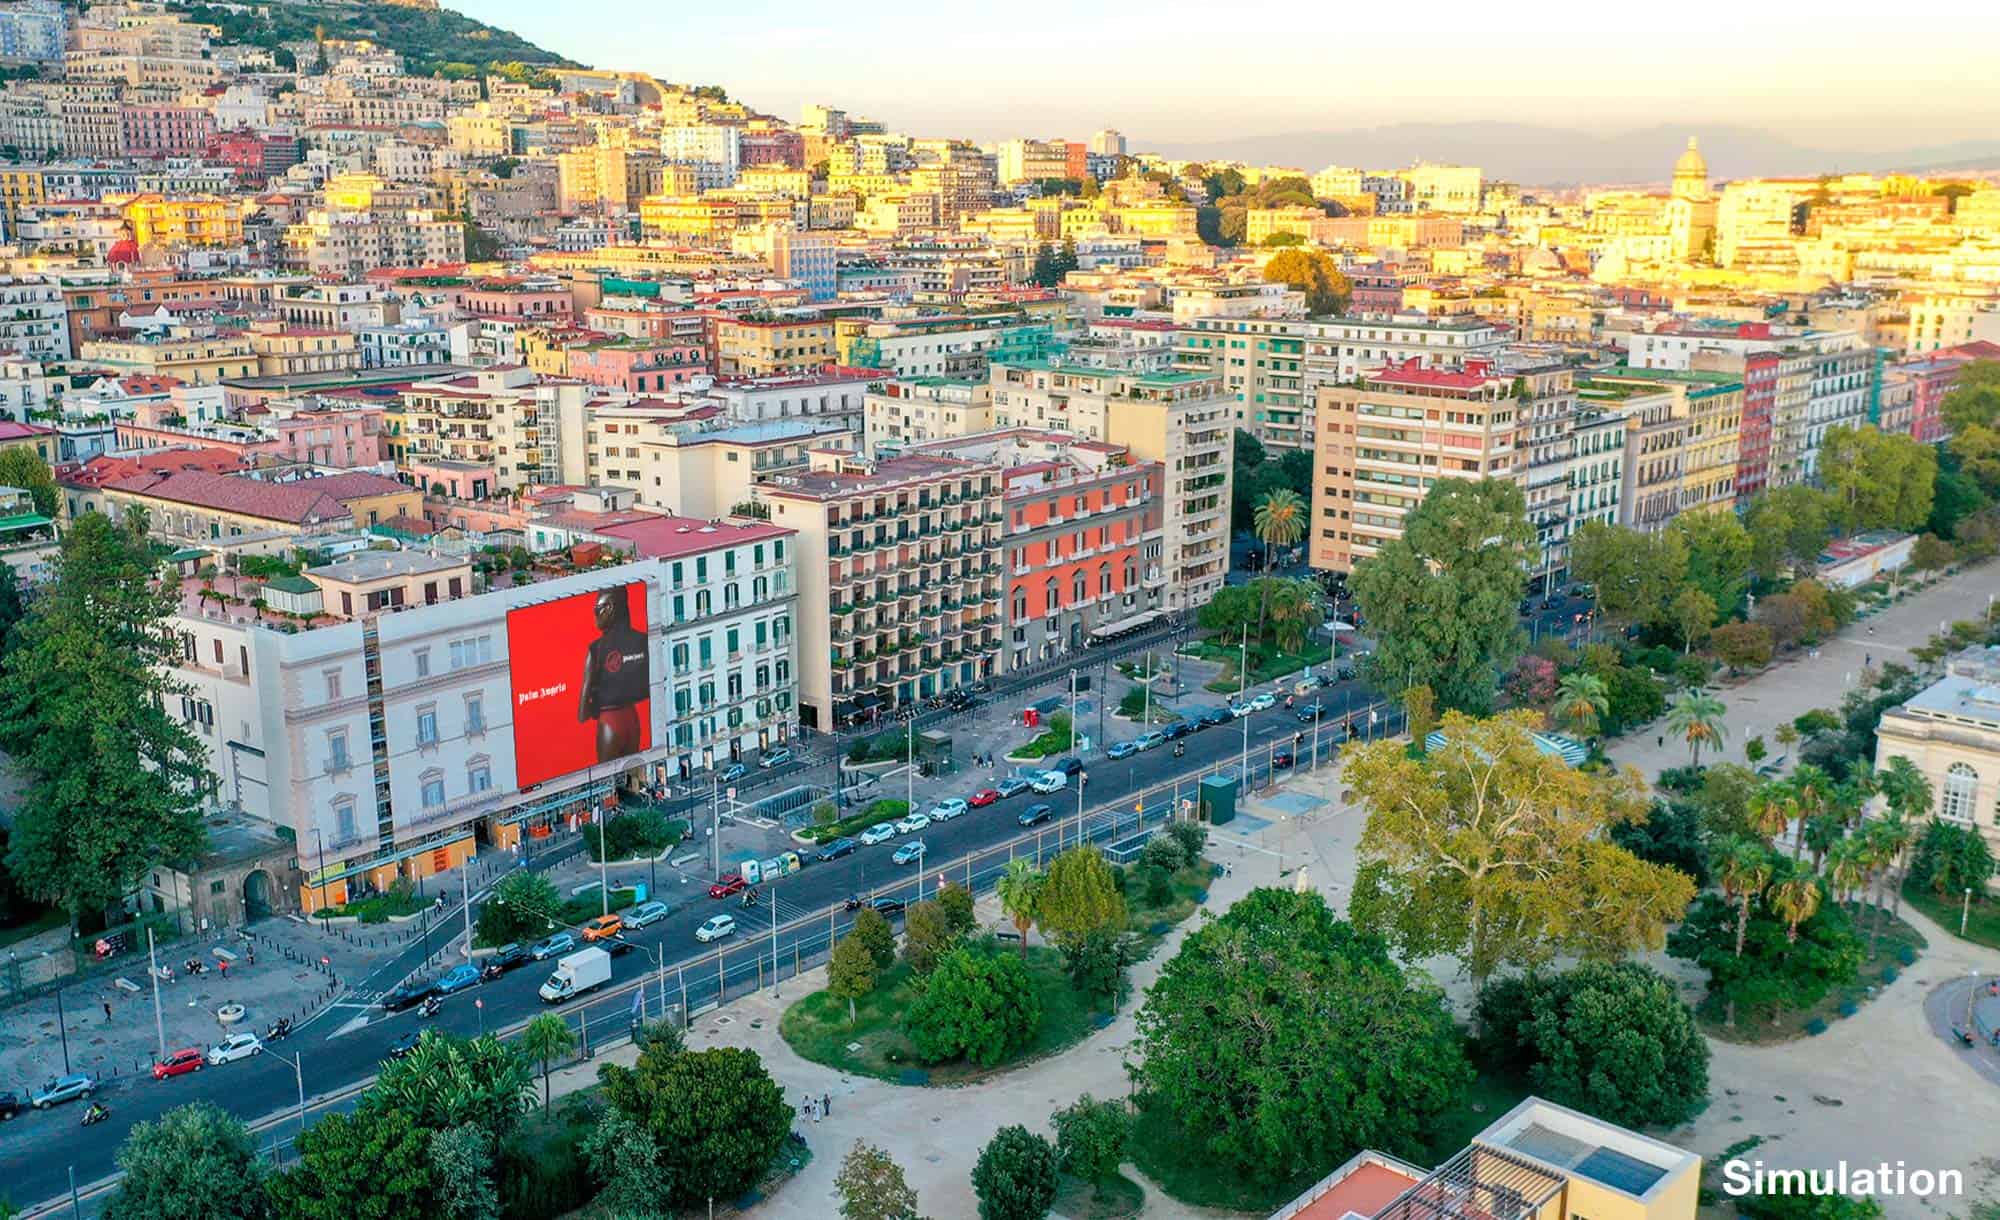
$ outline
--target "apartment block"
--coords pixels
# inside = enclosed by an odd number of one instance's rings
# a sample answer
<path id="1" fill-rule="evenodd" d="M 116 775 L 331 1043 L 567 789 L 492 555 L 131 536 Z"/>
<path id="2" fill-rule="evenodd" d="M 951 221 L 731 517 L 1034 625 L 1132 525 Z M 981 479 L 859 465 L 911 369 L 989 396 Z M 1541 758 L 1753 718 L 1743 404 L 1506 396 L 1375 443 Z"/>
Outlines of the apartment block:
<path id="1" fill-rule="evenodd" d="M 1639 380 L 1589 377 L 1577 381 L 1580 405 L 1584 409 L 1625 419 L 1622 493 L 1617 523 L 1648 533 L 1660 532 L 1679 511 L 1685 472 L 1686 419 L 1676 412 L 1676 398 L 1671 389 Z"/>
<path id="2" fill-rule="evenodd" d="M 1308 449 L 1312 446 L 1313 419 L 1305 372 L 1305 349 L 1311 325 L 1303 321 L 1206 317 L 1193 319 L 1176 334 L 1174 368 L 1215 377 L 1233 402 L 1234 423 L 1274 449 Z"/>
<path id="3" fill-rule="evenodd" d="M 715 323 L 716 372 L 726 376 L 759 377 L 815 371 L 835 360 L 833 322 L 815 317 L 748 316 L 718 318 Z"/>

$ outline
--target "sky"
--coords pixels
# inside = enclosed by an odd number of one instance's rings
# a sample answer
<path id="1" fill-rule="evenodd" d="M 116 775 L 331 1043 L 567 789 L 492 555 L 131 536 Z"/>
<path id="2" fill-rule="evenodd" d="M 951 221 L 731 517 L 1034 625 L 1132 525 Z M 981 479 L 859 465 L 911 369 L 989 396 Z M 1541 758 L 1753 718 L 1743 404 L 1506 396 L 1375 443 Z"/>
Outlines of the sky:
<path id="1" fill-rule="evenodd" d="M 1665 7 L 1607 0 L 1541 0 L 1524 6 L 1447 0 L 1410 4 L 1302 4 L 1294 0 L 1010 0 L 857 0 L 734 0 L 720 4 L 643 3 L 631 0 L 445 0 L 453 7 L 594 67 L 644 70 L 673 83 L 718 84 L 758 109 L 794 120 L 803 102 L 831 103 L 912 134 L 991 140 L 1015 135 L 1080 138 L 1103 126 L 1121 129 L 1139 149 L 1286 132 L 1326 131 L 1412 121 L 1502 120 L 1608 132 L 1663 123 L 1725 123 L 1784 132 L 1799 142 L 1836 150 L 1939 144 L 2000 134 L 2000 75 L 1989 66 L 2000 28 L 2000 6 L 1949 0 L 1904 9 L 1922 16 L 1897 26 L 1893 8 L 1698 0 Z"/>

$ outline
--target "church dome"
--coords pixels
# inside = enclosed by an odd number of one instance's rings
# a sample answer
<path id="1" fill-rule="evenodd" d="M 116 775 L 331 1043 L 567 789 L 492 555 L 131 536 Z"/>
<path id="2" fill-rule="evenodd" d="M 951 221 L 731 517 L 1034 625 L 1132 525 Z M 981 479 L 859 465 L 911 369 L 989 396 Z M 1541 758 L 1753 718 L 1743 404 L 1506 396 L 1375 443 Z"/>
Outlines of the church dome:
<path id="1" fill-rule="evenodd" d="M 1675 163 L 1674 178 L 1699 178 L 1704 180 L 1709 176 L 1705 160 L 1698 149 L 1696 138 L 1691 136 L 1688 140 L 1687 147 Z"/>

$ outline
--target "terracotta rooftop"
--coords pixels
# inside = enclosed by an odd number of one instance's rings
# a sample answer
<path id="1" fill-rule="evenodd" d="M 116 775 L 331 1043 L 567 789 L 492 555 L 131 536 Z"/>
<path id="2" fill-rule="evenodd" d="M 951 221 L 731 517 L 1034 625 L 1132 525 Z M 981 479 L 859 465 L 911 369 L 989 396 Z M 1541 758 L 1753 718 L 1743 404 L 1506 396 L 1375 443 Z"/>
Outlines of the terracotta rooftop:
<path id="1" fill-rule="evenodd" d="M 351 514 L 338 500 L 313 485 L 316 481 L 273 483 L 242 476 L 195 471 L 185 471 L 169 474 L 141 474 L 106 485 L 111 488 L 170 502 L 298 525 L 310 525 L 350 518 Z"/>
<path id="2" fill-rule="evenodd" d="M 673 558 L 751 542 L 789 537 L 796 531 L 763 522 L 735 519 L 716 521 L 654 514 L 643 520 L 608 526 L 592 531 L 606 537 L 633 543 L 640 558 Z"/>

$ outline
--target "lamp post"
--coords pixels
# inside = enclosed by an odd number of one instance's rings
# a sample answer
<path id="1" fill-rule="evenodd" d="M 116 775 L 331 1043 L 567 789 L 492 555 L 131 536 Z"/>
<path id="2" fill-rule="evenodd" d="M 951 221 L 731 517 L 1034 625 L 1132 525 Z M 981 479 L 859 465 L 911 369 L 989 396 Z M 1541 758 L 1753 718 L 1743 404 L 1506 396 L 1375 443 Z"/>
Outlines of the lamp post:
<path id="1" fill-rule="evenodd" d="M 159 1055 L 163 1060 L 166 1053 L 164 1036 L 163 1017 L 159 992 L 159 976 L 155 948 L 155 939 L 152 927 L 147 927 L 149 971 L 156 1022 L 156 1035 Z"/>
<path id="2" fill-rule="evenodd" d="M 1969 918 L 1969 902 L 1972 891 L 1969 886 L 1963 890 L 1960 935 L 1962 939 L 1965 935 Z"/>
<path id="3" fill-rule="evenodd" d="M 289 1055 L 266 1046 L 264 1049 L 276 1057 L 291 1064 L 295 1070 L 295 1082 L 297 1089 L 297 1111 L 299 1123 L 299 1132 L 302 1136 L 306 1128 L 306 1112 L 305 1095 L 303 1089 L 303 1071 L 302 1067 L 303 1051 Z M 296 1151 L 296 1141 L 294 1147 Z"/>
<path id="4" fill-rule="evenodd" d="M 325 910 L 326 904 L 326 877 L 323 838 L 320 828 L 315 824 L 314 833 L 316 845 L 319 901 L 316 914 Z M 318 919 L 323 936 L 330 936 L 330 930 L 326 919 L 322 917 Z"/>

